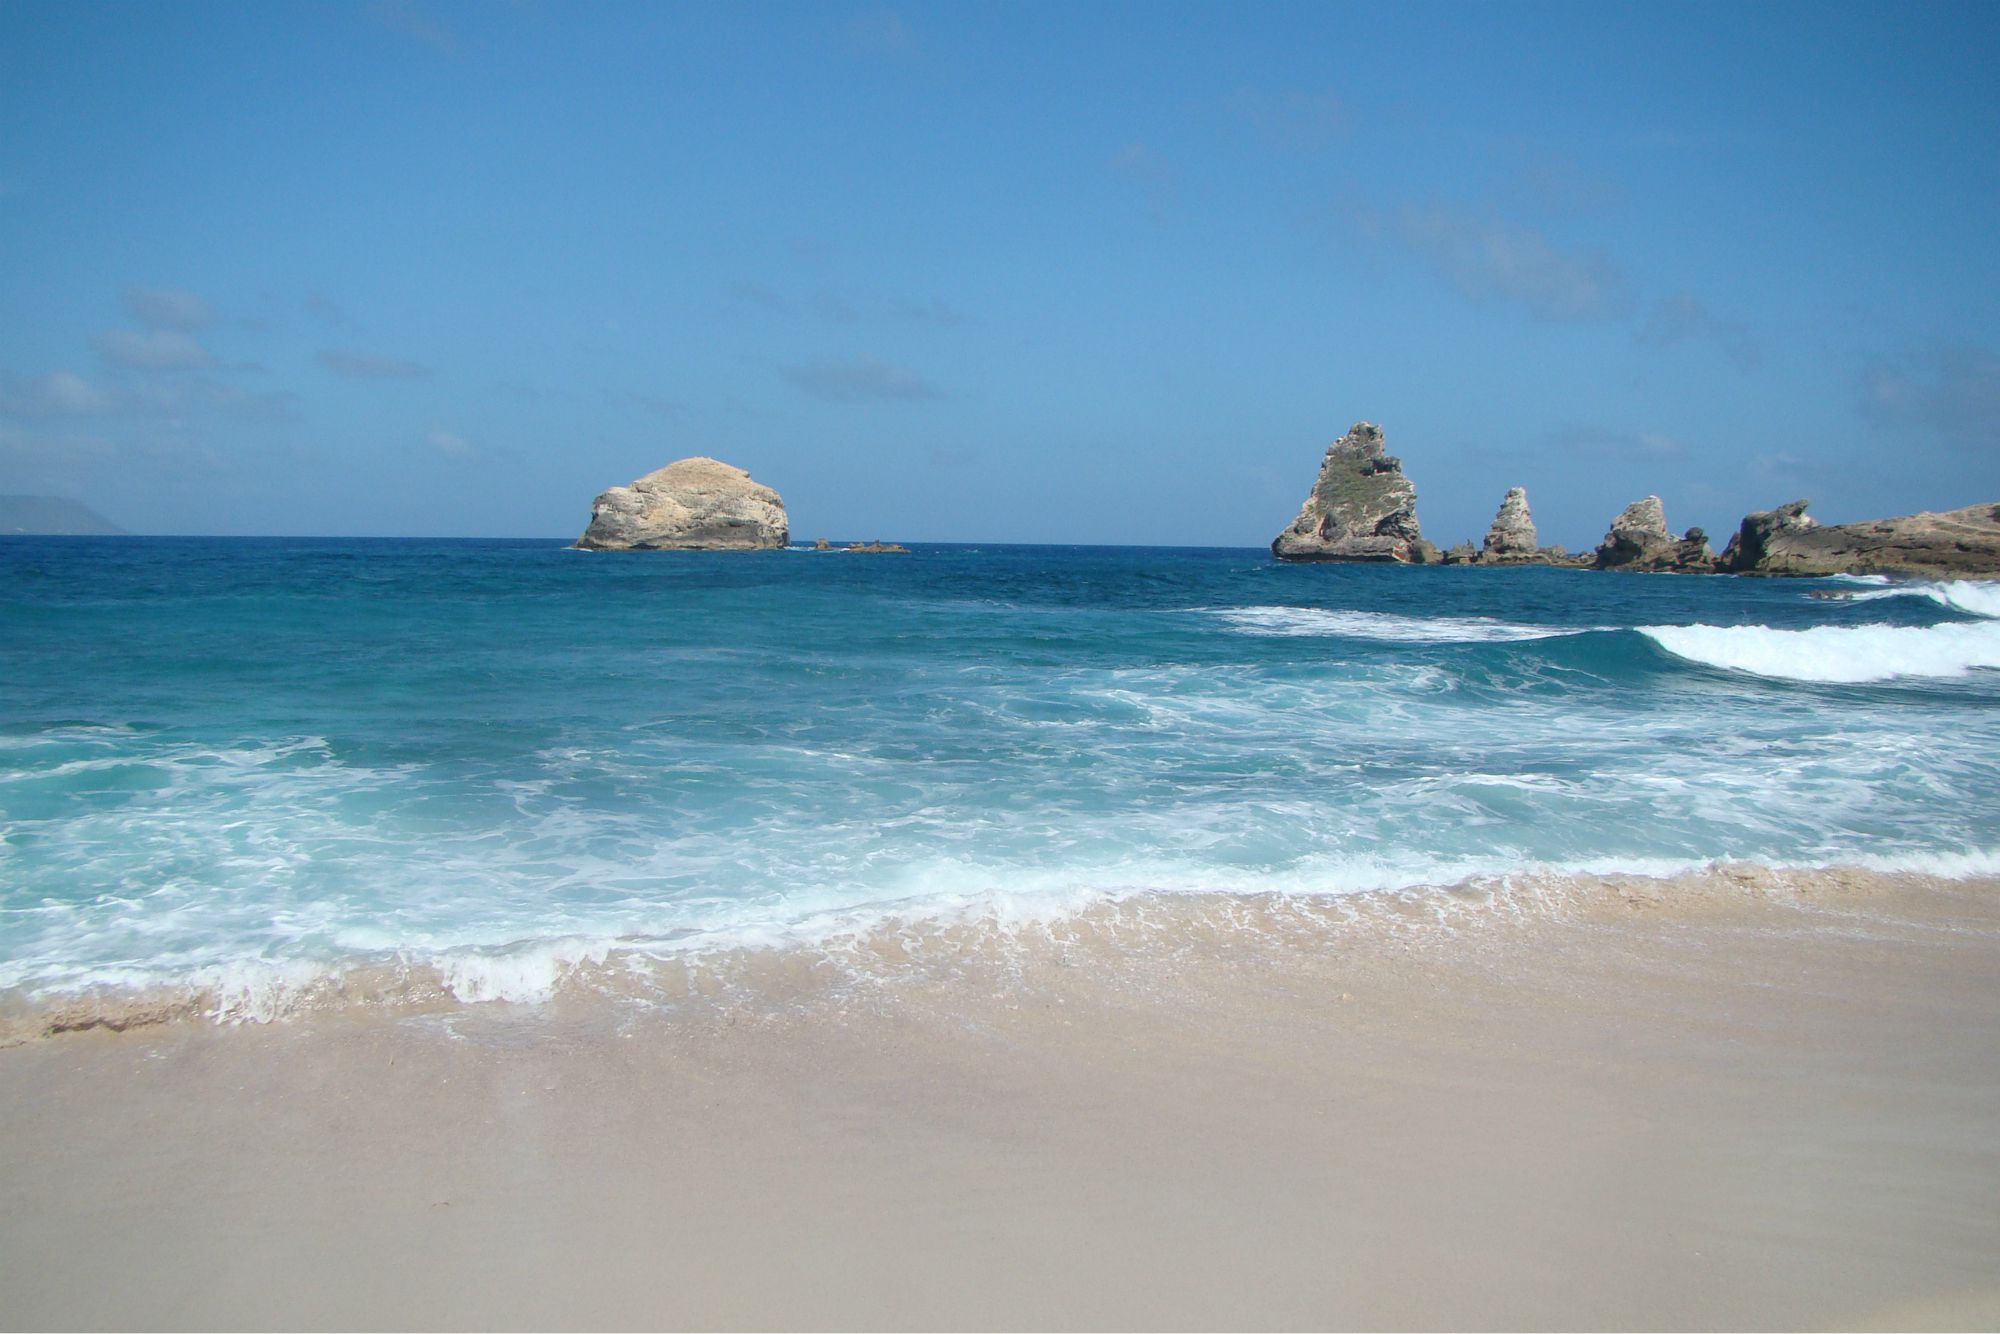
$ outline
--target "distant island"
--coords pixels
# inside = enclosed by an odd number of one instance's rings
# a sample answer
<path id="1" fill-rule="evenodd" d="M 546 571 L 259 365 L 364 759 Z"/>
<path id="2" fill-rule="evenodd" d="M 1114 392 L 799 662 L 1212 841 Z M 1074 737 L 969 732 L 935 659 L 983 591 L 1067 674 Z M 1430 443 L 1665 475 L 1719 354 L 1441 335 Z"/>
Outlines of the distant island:
<path id="1" fill-rule="evenodd" d="M 85 536 L 126 536 L 126 532 L 83 504 L 67 498 L 35 495 L 0 495 L 0 535 Z"/>
<path id="2" fill-rule="evenodd" d="M 745 470 L 712 458 L 699 456 L 672 462 L 625 485 L 609 487 L 596 498 L 588 527 L 574 545 L 583 550 L 723 551 L 780 549 L 789 543 L 789 523 L 783 501 L 775 489 L 756 483 Z"/>
<path id="3" fill-rule="evenodd" d="M 1594 553 L 1574 555 L 1539 543 L 1524 487 L 1510 488 L 1480 549 L 1465 541 L 1443 552 L 1423 536 L 1416 515 L 1416 489 L 1397 458 L 1386 454 L 1382 428 L 1359 421 L 1325 451 L 1318 477 L 1296 519 L 1270 544 L 1274 556 L 1286 561 L 1469 565 L 1546 565 L 1573 568 L 1671 573 L 1820 576 L 1843 573 L 1952 577 L 2000 575 L 2000 503 L 1984 502 L 1951 511 L 1822 526 L 1805 513 L 1809 502 L 1802 499 L 1746 516 L 1720 556 L 1715 555 L 1703 530 L 1693 527 L 1677 537 L 1667 525 L 1662 499 L 1650 494 L 1621 510 Z"/>

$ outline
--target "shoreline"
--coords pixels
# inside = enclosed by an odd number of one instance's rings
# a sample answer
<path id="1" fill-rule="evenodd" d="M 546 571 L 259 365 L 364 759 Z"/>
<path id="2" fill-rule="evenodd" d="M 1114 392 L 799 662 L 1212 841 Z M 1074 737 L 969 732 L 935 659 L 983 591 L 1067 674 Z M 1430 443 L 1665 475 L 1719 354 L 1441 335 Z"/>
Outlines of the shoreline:
<path id="1" fill-rule="evenodd" d="M 1735 891 L 1802 895 L 1827 882 L 1848 889 L 1877 880 L 1961 881 L 2000 877 L 2000 854 L 1976 850 L 1869 865 L 1867 859 L 1813 866 L 1725 860 L 1622 870 L 1535 866 L 1511 873 L 1477 872 L 1452 881 L 1329 891 L 1143 889 L 929 898 L 824 910 L 797 922 L 760 924 L 668 939 L 569 936 L 423 954 L 401 951 L 192 969 L 186 980 L 83 986 L 46 992 L 0 991 L 0 1049 L 97 1030 L 122 1033 L 190 1023 L 231 1027 L 289 1023 L 350 1010 L 384 1016 L 602 1003 L 676 1010 L 711 1004 L 725 994 L 738 1004 L 790 1005 L 804 978 L 823 986 L 891 984 L 904 966 L 918 982 L 931 959 L 983 953 L 990 968 L 1005 969 L 1045 951 L 1088 940 L 1115 952 L 1173 947 L 1173 932 L 1215 933 L 1218 921 L 1261 934 L 1402 930 L 1430 917 L 1472 923 L 1478 912 L 1589 912 L 1599 897 L 1706 902 Z"/>
<path id="2" fill-rule="evenodd" d="M 2000 1145 L 2000 878 L 1724 867 L 1667 881 L 1633 877 L 1326 900 L 1143 900 L 1025 933 L 878 932 L 865 953 L 745 955 L 670 1010 L 604 994 L 565 994 L 549 1005 L 332 1010 L 265 1025 L 188 1024 L 80 1032 L 0 1050 L 1 1287 L 8 1326 L 1190 1327 L 1963 1326 L 2000 1320 Z"/>

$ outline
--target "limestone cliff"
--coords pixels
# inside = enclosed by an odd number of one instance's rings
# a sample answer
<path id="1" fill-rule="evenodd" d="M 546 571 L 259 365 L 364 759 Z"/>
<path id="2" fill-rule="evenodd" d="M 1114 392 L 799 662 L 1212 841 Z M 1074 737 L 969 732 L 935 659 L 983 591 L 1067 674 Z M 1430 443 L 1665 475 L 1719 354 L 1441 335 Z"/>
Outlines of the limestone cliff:
<path id="1" fill-rule="evenodd" d="M 602 550 L 741 550 L 781 548 L 789 541 L 788 517 L 778 492 L 754 482 L 746 471 L 711 458 L 695 457 L 676 461 L 623 486 L 610 487 L 596 498 L 589 527 L 576 543 L 579 548 Z"/>
<path id="2" fill-rule="evenodd" d="M 1611 527 L 1597 549 L 1594 562 L 1595 568 L 1694 573 L 1712 573 L 1718 566 L 1702 529 L 1692 528 L 1677 539 L 1667 525 L 1660 497 L 1648 496 L 1627 506 L 1612 522 Z"/>
<path id="3" fill-rule="evenodd" d="M 1273 554 L 1285 560 L 1433 563 L 1439 559 L 1436 548 L 1423 538 L 1415 513 L 1416 489 L 1402 471 L 1399 459 L 1386 455 L 1381 427 L 1361 421 L 1327 449 L 1315 485 L 1296 519 L 1272 543 Z"/>
<path id="4" fill-rule="evenodd" d="M 1844 525 L 1818 525 L 1805 511 L 1809 502 L 1803 499 L 1747 516 L 1722 556 L 1721 567 L 1732 573 L 1807 576 L 1841 573 L 1900 573 L 1946 577 L 2000 574 L 2000 503 L 1984 503 L 1949 512 L 1920 514 Z"/>
<path id="5" fill-rule="evenodd" d="M 1525 488 L 1516 486 L 1508 490 L 1483 542 L 1479 559 L 1489 563 L 1531 563 L 1548 559 L 1540 548 L 1537 530 L 1532 518 Z"/>

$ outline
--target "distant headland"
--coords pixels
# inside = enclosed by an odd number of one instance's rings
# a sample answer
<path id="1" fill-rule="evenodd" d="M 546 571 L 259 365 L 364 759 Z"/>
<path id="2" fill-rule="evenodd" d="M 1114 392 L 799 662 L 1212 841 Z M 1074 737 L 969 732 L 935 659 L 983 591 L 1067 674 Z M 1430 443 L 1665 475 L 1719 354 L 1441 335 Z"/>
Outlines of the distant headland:
<path id="1" fill-rule="evenodd" d="M 1540 565 L 1653 572 L 1820 576 L 1845 572 L 1945 576 L 2000 575 L 2000 503 L 1987 502 L 1943 513 L 1926 513 L 1841 525 L 1820 525 L 1805 513 L 1809 502 L 1803 499 L 1746 516 L 1720 557 L 1714 553 L 1703 530 L 1692 527 L 1677 537 L 1668 526 L 1661 497 L 1651 494 L 1624 507 L 1594 552 L 1572 556 L 1559 546 L 1540 547 L 1524 487 L 1509 488 L 1480 549 L 1466 541 L 1442 552 L 1423 536 L 1416 514 L 1416 489 L 1398 458 L 1388 455 L 1381 426 L 1361 421 L 1326 449 L 1318 476 L 1297 517 L 1270 545 L 1274 555 L 1288 561 L 1469 565 Z"/>
<path id="2" fill-rule="evenodd" d="M 0 535 L 93 536 L 124 536 L 126 532 L 80 502 L 67 498 L 36 495 L 0 495 Z"/>

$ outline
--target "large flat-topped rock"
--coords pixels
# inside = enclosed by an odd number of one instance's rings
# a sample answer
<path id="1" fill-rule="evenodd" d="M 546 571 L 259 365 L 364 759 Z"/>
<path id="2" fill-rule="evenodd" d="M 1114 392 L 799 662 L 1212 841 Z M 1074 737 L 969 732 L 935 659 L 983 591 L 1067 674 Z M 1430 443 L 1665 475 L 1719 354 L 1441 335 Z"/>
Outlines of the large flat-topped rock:
<path id="1" fill-rule="evenodd" d="M 2000 503 L 1984 503 L 1942 513 L 1925 513 L 1843 525 L 1819 525 L 1805 512 L 1808 502 L 1800 500 L 1746 517 L 1722 558 L 1723 568 L 1736 573 L 1816 576 L 1839 573 L 1900 573 L 1937 576 L 2000 575 Z"/>
<path id="2" fill-rule="evenodd" d="M 1294 522 L 1272 542 L 1273 554 L 1285 560 L 1427 563 L 1438 560 L 1436 549 L 1423 538 L 1415 513 L 1416 491 L 1397 458 L 1386 455 L 1382 428 L 1360 421 L 1326 450 L 1316 483 Z"/>
<path id="3" fill-rule="evenodd" d="M 576 543 L 579 548 L 602 550 L 746 550 L 780 548 L 789 542 L 789 524 L 783 501 L 775 490 L 755 482 L 746 471 L 709 457 L 693 457 L 673 462 L 626 485 L 610 487 L 596 498 L 589 527 Z"/>

